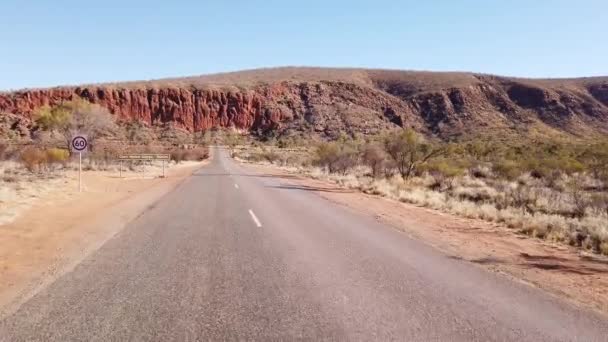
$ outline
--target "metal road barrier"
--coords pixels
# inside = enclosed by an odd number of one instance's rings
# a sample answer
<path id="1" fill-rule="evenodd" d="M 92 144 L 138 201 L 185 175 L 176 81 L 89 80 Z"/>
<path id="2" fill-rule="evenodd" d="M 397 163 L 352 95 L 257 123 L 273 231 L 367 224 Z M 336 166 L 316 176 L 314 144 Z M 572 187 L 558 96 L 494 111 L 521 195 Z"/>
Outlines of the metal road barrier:
<path id="1" fill-rule="evenodd" d="M 122 155 L 119 157 L 120 165 L 120 176 L 122 179 L 122 167 L 123 161 L 156 161 L 162 161 L 162 177 L 165 178 L 165 162 L 170 160 L 170 154 L 129 154 L 127 155 Z M 143 176 L 145 178 L 145 162 L 144 162 L 142 170 Z"/>

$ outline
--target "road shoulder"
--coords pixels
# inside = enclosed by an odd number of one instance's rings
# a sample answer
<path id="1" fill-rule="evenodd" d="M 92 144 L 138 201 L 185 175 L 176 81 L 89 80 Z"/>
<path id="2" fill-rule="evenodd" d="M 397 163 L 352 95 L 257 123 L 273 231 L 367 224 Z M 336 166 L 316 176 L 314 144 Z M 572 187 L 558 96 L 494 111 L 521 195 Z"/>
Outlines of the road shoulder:
<path id="1" fill-rule="evenodd" d="M 605 315 L 608 311 L 608 259 L 603 257 L 582 252 L 572 247 L 554 244 L 543 240 L 523 236 L 503 226 L 479 220 L 462 218 L 430 209 L 352 190 L 342 188 L 334 183 L 309 178 L 269 165 L 241 163 L 247 168 L 258 173 L 279 178 L 283 182 L 310 190 L 325 199 L 360 213 L 368 215 L 383 223 L 391 226 L 441 251 L 452 258 L 466 261 L 490 271 L 544 290 L 558 298 L 563 299 L 582 307 L 590 308 Z"/>
<path id="2" fill-rule="evenodd" d="M 83 193 L 59 191 L 50 193 L 12 222 L 0 226 L 0 318 L 8 315 L 16 310 L 25 302 L 62 275 L 70 271 L 87 256 L 94 252 L 136 218 L 208 161 L 195 163 L 171 170 L 166 178 L 120 178 L 104 174 L 91 173 L 87 175 L 88 186 Z"/>

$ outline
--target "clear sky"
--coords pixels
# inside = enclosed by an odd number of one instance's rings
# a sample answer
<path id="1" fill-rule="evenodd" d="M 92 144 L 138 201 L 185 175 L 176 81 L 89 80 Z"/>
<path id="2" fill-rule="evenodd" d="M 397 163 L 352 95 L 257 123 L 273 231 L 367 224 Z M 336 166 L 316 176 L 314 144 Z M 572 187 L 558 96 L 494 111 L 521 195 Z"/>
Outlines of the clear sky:
<path id="1" fill-rule="evenodd" d="M 176 1 L 104 0 L 98 1 L 38 0 L 1 0 L 0 5 L 0 89 L 4 89 L 127 80 L 142 80 L 166 77 L 185 76 L 270 66 L 336 66 L 426 70 L 456 70 L 531 77 L 558 77 L 608 75 L 608 0 L 513 0 L 359 1 L 355 0 L 257 1 Z"/>

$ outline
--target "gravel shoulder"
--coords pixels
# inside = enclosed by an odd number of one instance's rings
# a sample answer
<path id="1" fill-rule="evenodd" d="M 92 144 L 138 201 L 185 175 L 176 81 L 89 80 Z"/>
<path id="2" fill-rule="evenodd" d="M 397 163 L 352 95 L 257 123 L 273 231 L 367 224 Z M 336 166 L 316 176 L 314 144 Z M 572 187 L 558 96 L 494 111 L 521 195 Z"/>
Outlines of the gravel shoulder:
<path id="1" fill-rule="evenodd" d="M 37 192 L 28 188 L 37 186 L 40 182 L 22 185 L 27 196 L 17 196 L 3 203 L 6 210 L 13 210 L 10 221 L 0 222 L 0 317 L 15 311 L 23 303 L 60 276 L 73 268 L 88 255 L 97 249 L 134 219 L 151 207 L 162 197 L 169 192 L 182 181 L 208 161 L 203 162 L 188 162 L 172 167 L 165 178 L 154 177 L 151 171 L 146 178 L 134 173 L 125 173 L 121 179 L 116 171 L 91 171 L 83 172 L 84 191 L 80 194 L 77 190 L 77 172 L 68 172 L 60 178 L 55 179 L 42 190 Z"/>

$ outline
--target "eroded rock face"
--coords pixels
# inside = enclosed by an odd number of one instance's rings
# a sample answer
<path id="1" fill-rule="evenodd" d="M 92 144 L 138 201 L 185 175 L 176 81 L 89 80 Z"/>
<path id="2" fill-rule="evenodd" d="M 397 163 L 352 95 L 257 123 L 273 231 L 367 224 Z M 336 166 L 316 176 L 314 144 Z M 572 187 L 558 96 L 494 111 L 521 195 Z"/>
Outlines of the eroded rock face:
<path id="1" fill-rule="evenodd" d="M 422 132 L 444 136 L 483 129 L 501 129 L 536 122 L 571 133 L 599 132 L 604 134 L 608 132 L 608 83 L 602 80 L 590 84 L 573 80 L 571 84 L 547 86 L 492 76 L 475 76 L 473 83 L 451 87 L 422 89 L 420 83 L 409 84 L 407 80 L 374 81 L 368 84 L 330 80 L 326 81 L 284 81 L 241 88 L 231 87 L 217 88 L 198 86 L 173 86 L 149 85 L 65 87 L 22 91 L 0 94 L 0 113 L 12 113 L 28 120 L 39 107 L 79 98 L 102 105 L 110 110 L 121 121 L 137 120 L 152 125 L 167 123 L 191 131 L 199 131 L 217 127 L 234 127 L 263 135 L 272 131 L 299 130 L 332 137 L 344 133 L 375 134 L 387 129 L 399 127 L 412 127 Z"/>

